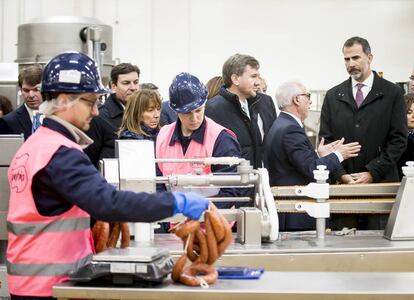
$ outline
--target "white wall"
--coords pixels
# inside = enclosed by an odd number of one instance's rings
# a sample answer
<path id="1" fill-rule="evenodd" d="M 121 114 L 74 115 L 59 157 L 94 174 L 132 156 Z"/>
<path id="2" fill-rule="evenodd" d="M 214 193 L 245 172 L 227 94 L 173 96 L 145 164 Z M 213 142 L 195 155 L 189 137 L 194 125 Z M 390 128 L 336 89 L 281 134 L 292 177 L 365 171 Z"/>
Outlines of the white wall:
<path id="1" fill-rule="evenodd" d="M 373 68 L 384 72 L 384 76 L 392 81 L 407 81 L 414 61 L 414 0 L 202 0 L 4 0 L 0 0 L 0 62 L 12 62 L 16 59 L 17 27 L 35 17 L 59 15 L 71 15 L 95 17 L 113 27 L 114 33 L 113 54 L 124 62 L 136 63 L 142 70 L 141 82 L 153 82 L 161 87 L 164 97 L 174 75 L 182 71 L 192 72 L 205 82 L 210 78 L 221 73 L 221 67 L 226 58 L 237 52 L 254 55 L 261 63 L 261 74 L 268 80 L 269 92 L 272 96 L 277 85 L 288 79 L 301 79 L 312 89 L 327 89 L 347 77 L 341 54 L 341 46 L 348 37 L 359 35 L 369 39 L 374 56 Z"/>

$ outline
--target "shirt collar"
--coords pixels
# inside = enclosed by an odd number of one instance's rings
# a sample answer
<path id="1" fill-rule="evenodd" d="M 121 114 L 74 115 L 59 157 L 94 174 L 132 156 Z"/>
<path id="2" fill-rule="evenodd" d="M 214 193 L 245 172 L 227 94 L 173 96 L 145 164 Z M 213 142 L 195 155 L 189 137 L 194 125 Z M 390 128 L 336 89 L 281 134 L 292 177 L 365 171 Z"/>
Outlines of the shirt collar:
<path id="1" fill-rule="evenodd" d="M 34 115 L 40 111 L 36 110 L 33 110 L 29 107 L 28 106 L 25 102 L 24 105 L 26 109 L 27 110 L 30 117 L 32 119 Z"/>
<path id="2" fill-rule="evenodd" d="M 374 76 L 372 70 L 370 74 L 364 82 L 360 82 L 365 86 L 369 88 L 370 89 L 371 89 L 373 84 L 374 78 Z M 352 81 L 352 87 L 356 87 L 356 85 L 360 83 L 356 81 L 356 80 L 351 77 Z"/>
<path id="3" fill-rule="evenodd" d="M 283 111 L 282 112 L 289 115 L 295 119 L 299 125 L 303 128 L 304 125 L 303 124 L 299 118 L 293 114 L 289 112 Z"/>
<path id="4" fill-rule="evenodd" d="M 171 147 L 178 140 L 180 143 L 182 139 L 187 138 L 191 139 L 200 144 L 204 144 L 204 136 L 206 124 L 205 119 L 205 117 L 200 127 L 196 130 L 188 137 L 184 137 L 182 134 L 181 127 L 181 123 L 180 119 L 177 119 L 174 131 L 169 144 Z"/>
<path id="5" fill-rule="evenodd" d="M 47 117 L 47 118 L 51 119 L 63 126 L 66 130 L 67 129 L 72 136 L 76 143 L 80 145 L 82 149 L 84 149 L 94 142 L 93 141 L 90 137 L 89 137 L 81 130 L 76 127 L 70 123 L 54 115 L 51 115 Z"/>

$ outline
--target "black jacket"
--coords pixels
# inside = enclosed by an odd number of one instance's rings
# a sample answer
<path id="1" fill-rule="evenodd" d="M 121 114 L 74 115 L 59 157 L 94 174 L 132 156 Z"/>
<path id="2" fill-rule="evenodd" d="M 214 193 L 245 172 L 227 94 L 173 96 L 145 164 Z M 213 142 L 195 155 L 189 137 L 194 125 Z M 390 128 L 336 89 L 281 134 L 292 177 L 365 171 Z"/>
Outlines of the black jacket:
<path id="1" fill-rule="evenodd" d="M 405 151 L 402 155 L 398 163 L 398 168 L 400 179 L 401 180 L 403 176 L 402 167 L 405 166 L 407 161 L 414 161 L 414 134 L 409 134 L 411 135 L 408 135 L 407 143 L 407 147 Z"/>
<path id="2" fill-rule="evenodd" d="M 222 87 L 218 95 L 207 101 L 206 115 L 221 125 L 233 131 L 236 135 L 241 147 L 241 156 L 250 161 L 254 168 L 262 167 L 264 147 L 265 138 L 276 117 L 276 112 L 273 100 L 270 96 L 258 93 L 256 97 L 248 99 L 249 112 L 251 119 L 242 110 L 238 96 L 228 91 L 226 88 Z M 264 135 L 263 139 L 258 124 L 259 114 L 263 124 Z"/>
<path id="3" fill-rule="evenodd" d="M 362 147 L 358 157 L 348 159 L 342 162 L 343 169 L 338 175 L 349 173 L 369 171 L 375 182 L 389 182 L 398 181 L 397 162 L 404 151 L 407 143 L 407 124 L 406 109 L 401 88 L 394 84 L 380 77 L 374 71 L 374 79 L 372 89 L 358 109 L 352 92 L 352 83 L 351 78 L 329 90 L 326 95 L 321 111 L 320 128 L 319 136 L 325 138 L 327 143 L 344 137 L 346 143 L 357 141 Z"/>
<path id="4" fill-rule="evenodd" d="M 25 141 L 32 133 L 32 122 L 29 113 L 26 108 L 24 104 L 19 107 L 19 108 L 0 118 L 0 134 L 19 134 L 23 133 Z"/>
<path id="5" fill-rule="evenodd" d="M 115 139 L 117 139 L 117 132 L 121 125 L 124 111 L 124 109 L 118 100 L 116 100 L 115 94 L 111 94 L 105 102 L 104 105 L 99 108 L 99 116 L 95 117 L 90 124 L 90 129 L 85 133 L 95 142 L 84 150 L 94 165 L 98 167 L 99 160 L 103 158 L 114 158 L 115 153 L 114 152 Z"/>
<path id="6" fill-rule="evenodd" d="M 160 125 L 162 126 L 170 124 L 176 121 L 177 119 L 177 114 L 174 110 L 173 111 L 169 105 L 169 101 L 163 101 L 162 104 L 160 118 Z"/>

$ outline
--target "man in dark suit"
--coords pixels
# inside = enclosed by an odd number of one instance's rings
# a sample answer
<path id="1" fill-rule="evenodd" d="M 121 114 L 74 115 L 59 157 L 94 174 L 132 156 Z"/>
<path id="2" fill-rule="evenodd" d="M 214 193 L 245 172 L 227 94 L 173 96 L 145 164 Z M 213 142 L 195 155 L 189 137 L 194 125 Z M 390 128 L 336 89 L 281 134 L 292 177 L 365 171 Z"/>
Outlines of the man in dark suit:
<path id="1" fill-rule="evenodd" d="M 329 90 L 326 95 L 321 112 L 319 137 L 324 137 L 327 142 L 343 137 L 348 141 L 357 141 L 361 144 L 362 148 L 359 156 L 342 163 L 343 168 L 338 172 L 337 177 L 344 183 L 399 182 L 397 162 L 404 151 L 407 143 L 407 118 L 402 88 L 382 78 L 375 72 L 371 70 L 371 63 L 373 59 L 370 46 L 367 40 L 360 37 L 352 37 L 346 41 L 342 49 L 346 68 L 350 78 Z M 356 227 L 360 229 L 384 229 L 387 219 L 387 215 L 378 215 L 349 220 L 341 225 Z"/>
<path id="2" fill-rule="evenodd" d="M 132 93 L 138 90 L 139 79 L 140 71 L 138 67 L 129 63 L 121 63 L 121 64 L 114 66 L 111 72 L 111 88 L 113 92 L 99 109 L 99 116 L 93 119 L 91 123 L 90 129 L 85 133 L 95 142 L 84 150 L 94 165 L 97 167 L 100 159 L 105 158 L 114 158 L 114 151 L 115 139 L 118 139 L 116 134 L 121 124 L 127 99 Z"/>
<path id="3" fill-rule="evenodd" d="M 23 134 L 25 140 L 31 135 L 33 130 L 32 125 L 32 121 L 37 112 L 42 101 L 42 96 L 40 90 L 40 85 L 42 74 L 42 69 L 40 65 L 35 65 L 22 69 L 19 74 L 18 81 L 21 95 L 24 103 L 14 111 L 0 118 L 0 134 Z"/>
<path id="4" fill-rule="evenodd" d="M 269 172 L 270 182 L 271 186 L 296 185 L 305 185 L 314 180 L 313 170 L 319 165 L 325 165 L 330 172 L 336 172 L 340 167 L 341 161 L 350 157 L 356 157 L 361 148 L 358 143 L 343 144 L 343 139 L 335 141 L 329 144 L 325 144 L 323 138 L 319 145 L 317 154 L 310 142 L 303 127 L 303 122 L 308 116 L 311 103 L 309 92 L 304 85 L 298 82 L 293 81 L 282 84 L 278 89 L 276 93 L 276 99 L 281 112 L 269 131 L 265 146 L 265 165 Z M 280 214 L 280 226 L 281 230 L 311 230 L 315 229 L 315 219 L 312 218 L 305 214 Z"/>

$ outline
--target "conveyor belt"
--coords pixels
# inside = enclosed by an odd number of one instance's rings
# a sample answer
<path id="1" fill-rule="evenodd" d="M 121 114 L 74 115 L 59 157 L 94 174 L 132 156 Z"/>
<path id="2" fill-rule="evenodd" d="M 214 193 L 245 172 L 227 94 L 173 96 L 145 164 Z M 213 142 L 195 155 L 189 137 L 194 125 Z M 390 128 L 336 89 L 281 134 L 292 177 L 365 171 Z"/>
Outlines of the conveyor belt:
<path id="1" fill-rule="evenodd" d="M 330 197 L 350 197 L 355 196 L 360 197 L 369 196 L 375 197 L 382 196 L 395 197 L 398 191 L 400 183 L 382 183 L 368 184 L 348 185 L 344 184 L 340 185 L 329 185 L 329 193 Z M 302 186 L 275 186 L 271 188 L 272 192 L 275 197 L 283 197 L 296 196 L 295 192 L 295 188 Z"/>
<path id="2" fill-rule="evenodd" d="M 333 213 L 377 213 L 390 213 L 390 212 L 395 201 L 395 198 L 334 198 L 327 201 L 330 205 L 330 212 Z M 307 198 L 283 199 L 275 199 L 278 212 L 299 213 L 295 208 L 295 204 L 298 202 L 315 202 L 315 200 Z"/>
<path id="3" fill-rule="evenodd" d="M 401 183 L 382 183 L 378 184 L 344 185 L 329 185 L 329 199 L 328 201 L 331 205 L 330 209 L 331 213 L 383 213 L 385 214 L 390 212 L 394 203 L 400 184 Z M 284 212 L 295 213 L 299 212 L 295 208 L 295 203 L 300 202 L 314 202 L 314 199 L 296 196 L 295 189 L 304 186 L 279 186 L 271 188 L 275 199 L 278 212 Z"/>

